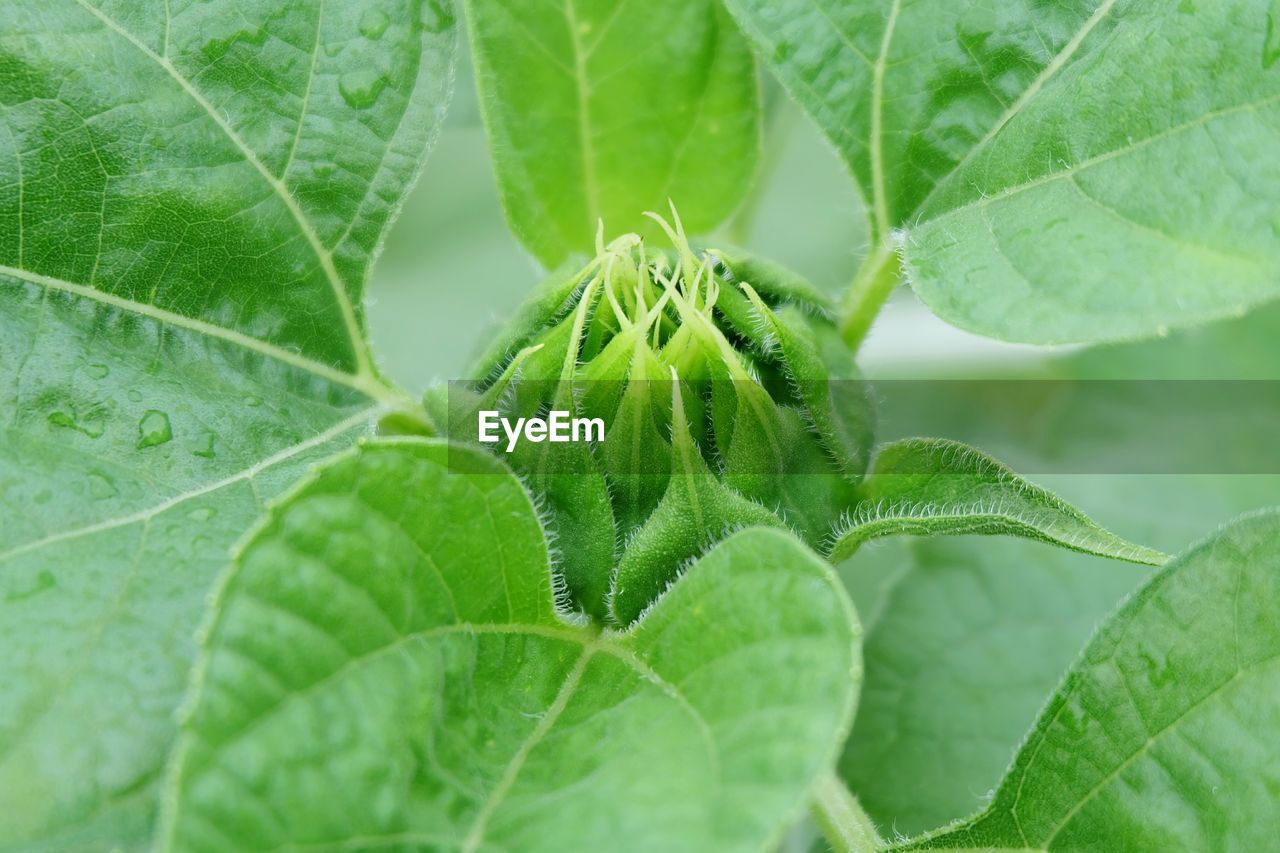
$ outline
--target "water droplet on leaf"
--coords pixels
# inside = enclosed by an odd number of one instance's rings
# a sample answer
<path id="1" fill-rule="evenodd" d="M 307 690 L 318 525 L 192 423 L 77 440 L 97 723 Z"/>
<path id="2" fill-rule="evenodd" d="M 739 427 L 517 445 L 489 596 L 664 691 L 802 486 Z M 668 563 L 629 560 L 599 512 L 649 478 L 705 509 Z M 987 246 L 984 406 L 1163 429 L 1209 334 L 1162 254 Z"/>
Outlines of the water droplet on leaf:
<path id="1" fill-rule="evenodd" d="M 72 429 L 94 439 L 99 438 L 105 430 L 105 418 L 102 412 L 95 410 L 90 412 L 83 416 L 73 411 L 55 410 L 47 415 L 47 422 L 56 427 Z"/>
<path id="2" fill-rule="evenodd" d="M 14 602 L 30 598 L 57 585 L 55 576 L 48 569 L 41 569 L 31 583 L 11 591 L 5 595 L 5 602 Z"/>
<path id="3" fill-rule="evenodd" d="M 165 444 L 173 438 L 168 414 L 157 410 L 147 410 L 139 423 L 139 437 L 136 447 L 142 449 Z"/>
<path id="4" fill-rule="evenodd" d="M 87 483 L 90 496 L 95 500 L 104 500 L 112 498 L 118 494 L 114 479 L 101 471 L 93 470 L 87 474 Z"/>
<path id="5" fill-rule="evenodd" d="M 361 16 L 358 26 L 360 33 L 371 40 L 377 40 L 384 34 L 390 19 L 381 11 L 370 7 Z"/>
<path id="6" fill-rule="evenodd" d="M 1266 19 L 1264 41 L 1262 55 L 1262 67 L 1269 70 L 1280 57 L 1280 29 L 1277 25 L 1275 14 L 1269 13 Z"/>
<path id="7" fill-rule="evenodd" d="M 346 103 L 354 109 L 365 109 L 371 107 L 377 100 L 387 81 L 381 72 L 374 70 L 367 69 L 343 74 L 339 81 L 339 91 Z"/>
<path id="8" fill-rule="evenodd" d="M 430 0 L 422 8 L 421 24 L 424 30 L 433 33 L 439 33 L 452 26 L 454 22 L 453 10 L 447 5 L 443 4 L 438 0 Z"/>
<path id="9" fill-rule="evenodd" d="M 216 437 L 212 432 L 206 432 L 202 438 L 192 450 L 193 455 L 203 458 L 212 459 L 216 457 L 215 445 Z"/>
<path id="10" fill-rule="evenodd" d="M 1084 734 L 1089 728 L 1088 715 L 1078 694 L 1071 696 L 1060 712 L 1059 719 L 1065 728 L 1072 733 L 1078 735 Z"/>
<path id="11" fill-rule="evenodd" d="M 1157 690 L 1166 686 L 1170 683 L 1172 676 L 1172 670 L 1166 657 L 1157 651 L 1150 653 L 1143 653 L 1141 657 L 1146 671 L 1147 678 L 1152 687 Z"/>

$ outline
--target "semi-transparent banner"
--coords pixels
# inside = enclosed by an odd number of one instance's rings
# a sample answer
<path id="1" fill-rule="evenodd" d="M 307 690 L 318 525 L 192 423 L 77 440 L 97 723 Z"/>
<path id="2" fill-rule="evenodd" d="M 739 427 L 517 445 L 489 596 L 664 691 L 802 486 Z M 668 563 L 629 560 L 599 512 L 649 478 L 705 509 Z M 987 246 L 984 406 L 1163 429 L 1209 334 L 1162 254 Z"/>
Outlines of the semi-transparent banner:
<path id="1" fill-rule="evenodd" d="M 453 382 L 434 404 L 433 419 L 457 446 L 482 447 L 501 457 L 572 460 L 556 466 L 561 474 L 589 461 L 617 475 L 669 474 L 673 449 L 694 447 L 713 472 L 729 465 L 737 473 L 777 476 L 819 474 L 868 462 L 877 446 L 908 437 L 945 438 L 971 445 L 1025 474 L 1280 474 L 1280 380 L 907 380 L 798 382 L 782 377 L 762 377 L 755 381 L 716 379 L 685 381 L 513 381 L 500 388 L 477 389 L 472 383 Z M 474 454 L 456 454 L 454 470 L 465 470 Z"/>

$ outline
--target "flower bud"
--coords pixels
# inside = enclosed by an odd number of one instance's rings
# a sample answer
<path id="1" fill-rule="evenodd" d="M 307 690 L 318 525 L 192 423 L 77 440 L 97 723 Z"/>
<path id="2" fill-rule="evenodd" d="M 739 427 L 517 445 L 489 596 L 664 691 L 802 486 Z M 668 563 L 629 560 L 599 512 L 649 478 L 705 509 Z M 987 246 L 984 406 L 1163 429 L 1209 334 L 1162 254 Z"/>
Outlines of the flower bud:
<path id="1" fill-rule="evenodd" d="M 804 280 L 777 266 L 735 251 L 693 251 L 681 228 L 655 216 L 675 247 L 673 251 L 654 250 L 632 233 L 606 244 L 598 237 L 595 259 L 551 274 L 481 358 L 470 382 L 450 388 L 446 414 L 452 439 L 477 441 L 477 412 L 495 413 L 509 423 L 537 424 L 534 440 L 488 443 L 520 475 L 542 508 L 571 607 L 603 621 L 629 625 L 680 574 L 680 569 L 734 529 L 758 525 L 785 527 L 816 548 L 822 544 L 840 517 L 855 501 L 854 490 L 866 467 L 872 428 L 869 396 L 830 320 L 828 302 Z M 548 439 L 539 419 L 565 425 L 567 416 L 604 425 L 593 441 Z"/>

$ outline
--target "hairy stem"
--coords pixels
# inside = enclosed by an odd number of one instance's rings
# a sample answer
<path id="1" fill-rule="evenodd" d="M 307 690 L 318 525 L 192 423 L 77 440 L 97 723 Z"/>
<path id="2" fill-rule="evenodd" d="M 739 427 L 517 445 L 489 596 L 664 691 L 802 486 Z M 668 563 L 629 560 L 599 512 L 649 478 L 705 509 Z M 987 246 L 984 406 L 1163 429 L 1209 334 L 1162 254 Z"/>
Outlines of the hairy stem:
<path id="1" fill-rule="evenodd" d="M 890 240 L 886 239 L 868 255 L 853 280 L 844 300 L 839 332 L 848 346 L 856 351 L 865 338 L 886 300 L 899 282 L 899 266 L 898 257 Z"/>
<path id="2" fill-rule="evenodd" d="M 870 818 L 842 781 L 833 773 L 829 773 L 820 780 L 814 790 L 813 813 L 826 838 L 836 853 L 873 853 L 884 848 L 884 843 Z"/>

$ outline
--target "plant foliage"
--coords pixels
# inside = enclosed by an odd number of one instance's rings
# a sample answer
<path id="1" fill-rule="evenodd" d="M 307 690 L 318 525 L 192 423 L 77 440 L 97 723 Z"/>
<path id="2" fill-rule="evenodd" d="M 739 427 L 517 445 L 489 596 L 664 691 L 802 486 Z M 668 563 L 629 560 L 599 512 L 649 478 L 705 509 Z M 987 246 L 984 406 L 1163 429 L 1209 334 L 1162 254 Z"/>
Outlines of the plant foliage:
<path id="1" fill-rule="evenodd" d="M 1130 338 L 1238 314 L 1280 295 L 1280 17 L 1265 0 L 1095 0 L 961 4 L 926 0 L 559 0 L 462 4 L 498 189 L 514 236 L 550 272 L 461 380 L 415 399 L 382 376 L 369 343 L 363 303 L 370 265 L 443 120 L 453 83 L 459 12 L 444 0 L 161 2 L 9 0 L 0 14 L 0 850 L 759 849 L 806 842 L 805 810 L 837 849 L 1266 849 L 1277 835 L 1280 752 L 1280 515 L 1254 511 L 1184 550 L 1191 531 L 1276 500 L 1276 477 L 1025 479 L 976 448 L 938 437 L 885 442 L 854 352 L 900 279 L 946 320 L 989 336 L 1042 343 Z M 833 143 L 865 195 L 872 235 L 865 261 L 842 301 L 713 232 L 754 197 L 764 113 L 757 55 Z M 1267 310 L 1167 341 L 1094 349 L 1051 364 L 1050 375 L 1274 377 L 1277 312 Z M 603 440 L 501 447 L 478 442 L 479 413 L 538 418 L 558 409 L 608 424 Z M 1090 451 L 1109 460 L 1135 452 L 1158 426 L 1132 414 Z M 1055 493 L 1059 490 L 1143 544 L 1113 534 Z M 1209 411 L 1196 424 L 1225 424 L 1237 413 Z"/>

